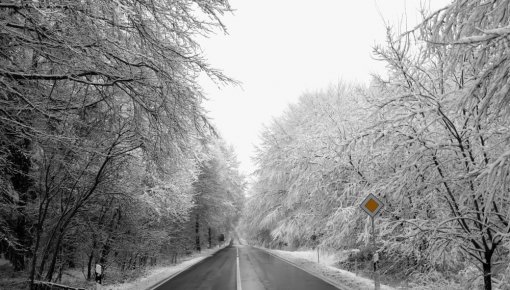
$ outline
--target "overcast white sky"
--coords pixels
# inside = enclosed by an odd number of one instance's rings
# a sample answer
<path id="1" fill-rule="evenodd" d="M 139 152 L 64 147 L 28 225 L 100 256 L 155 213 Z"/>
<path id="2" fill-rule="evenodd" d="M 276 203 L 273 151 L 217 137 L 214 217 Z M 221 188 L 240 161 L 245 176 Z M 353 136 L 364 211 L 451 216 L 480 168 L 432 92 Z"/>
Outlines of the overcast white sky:
<path id="1" fill-rule="evenodd" d="M 222 70 L 228 75 L 242 82 L 242 87 L 224 87 L 220 89 L 209 81 L 201 81 L 209 100 L 205 105 L 211 118 L 226 141 L 234 146 L 243 172 L 247 174 L 251 173 L 255 168 L 251 158 L 264 124 L 269 124 L 272 118 L 281 114 L 289 104 L 296 101 L 303 92 L 319 90 L 339 80 L 350 82 L 369 83 L 371 73 L 384 73 L 384 65 L 372 58 L 372 49 L 374 45 L 384 43 L 385 31 L 384 20 L 397 27 L 409 27 L 414 27 L 421 18 L 419 14 L 420 6 L 435 10 L 451 2 L 447 0 L 351 0 L 319 0 L 311 1 L 289 0 L 231 0 L 230 5 L 237 11 L 232 15 L 227 15 L 223 18 L 228 30 L 228 35 L 219 34 L 200 41 L 205 55 L 211 65 Z"/>

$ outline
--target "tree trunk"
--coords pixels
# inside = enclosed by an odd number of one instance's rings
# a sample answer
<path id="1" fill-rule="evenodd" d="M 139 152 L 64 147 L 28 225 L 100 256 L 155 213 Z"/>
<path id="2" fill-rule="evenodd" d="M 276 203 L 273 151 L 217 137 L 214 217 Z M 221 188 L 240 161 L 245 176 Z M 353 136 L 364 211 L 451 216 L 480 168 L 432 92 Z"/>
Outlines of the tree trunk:
<path id="1" fill-rule="evenodd" d="M 33 290 L 35 288 L 34 286 L 35 270 L 37 262 L 37 251 L 39 246 L 40 238 L 40 227 L 38 226 L 37 230 L 35 246 L 34 247 L 32 259 L 30 268 L 29 281 L 29 288 Z"/>
<path id="2" fill-rule="evenodd" d="M 483 263 L 483 267 L 484 283 L 484 290 L 492 290 L 492 283 L 491 266 L 491 262 L 489 258 L 488 263 Z"/>
<path id="3" fill-rule="evenodd" d="M 135 270 L 136 268 L 137 260 L 139 255 L 137 252 L 134 257 L 132 262 L 134 263 L 130 266 L 131 271 L 132 270 Z"/>
<path id="4" fill-rule="evenodd" d="M 99 262 L 104 265 L 107 261 L 107 259 L 111 249 L 111 242 L 114 240 L 115 236 L 113 236 L 115 230 L 116 230 L 120 223 L 121 217 L 119 208 L 117 208 L 114 212 L 113 216 L 112 216 L 110 224 L 108 226 L 108 231 L 109 233 L 104 243 L 100 252 Z"/>
<path id="5" fill-rule="evenodd" d="M 121 266 L 121 272 L 124 272 L 126 264 L 126 259 L 124 258 L 122 263 Z"/>
<path id="6" fill-rule="evenodd" d="M 27 234 L 26 229 L 28 227 L 27 222 L 25 216 L 21 215 L 21 216 L 17 218 L 15 222 L 16 224 L 14 228 L 16 235 L 21 243 L 28 246 L 30 245 L 30 241 Z M 14 267 L 14 271 L 21 271 L 25 269 L 25 261 L 24 257 L 23 252 L 13 247 L 10 247 L 7 253 L 10 260 Z"/>
<path id="7" fill-rule="evenodd" d="M 131 253 L 130 256 L 126 266 L 126 267 L 123 269 L 128 270 L 131 268 L 131 264 L 133 257 L 133 256 Z"/>
<path id="8" fill-rule="evenodd" d="M 29 277 L 30 283 L 29 289 L 34 289 L 35 269 L 36 269 L 37 261 L 37 253 L 39 248 L 42 231 L 42 225 L 41 218 L 39 218 L 39 222 L 36 226 L 36 239 L 34 247 L 32 253 L 32 259 L 30 269 L 30 273 Z M 46 205 L 42 220 L 44 220 L 47 211 L 48 205 Z M 41 210 L 43 202 L 42 204 L 41 202 L 39 213 L 41 217 Z"/>
<path id="9" fill-rule="evenodd" d="M 39 277 L 42 277 L 45 267 L 47 261 L 51 252 L 51 249 L 54 243 L 53 242 L 55 238 L 55 236 L 62 223 L 62 216 L 54 227 L 50 235 L 45 247 L 43 251 L 43 255 L 41 259 L 41 263 L 39 267 L 38 274 Z M 59 250 L 58 249 L 57 247 L 55 251 Z"/>
<path id="10" fill-rule="evenodd" d="M 196 224 L 195 230 L 196 234 L 196 249 L 199 253 L 201 250 L 200 244 L 199 227 L 199 216 L 197 213 Z"/>
<path id="11" fill-rule="evenodd" d="M 58 274 L 56 280 L 57 282 L 61 282 L 64 266 L 64 262 L 62 262 L 59 267 Z"/>
<path id="12" fill-rule="evenodd" d="M 497 243 L 494 243 L 490 249 L 486 246 L 484 255 L 485 257 L 485 263 L 482 264 L 483 268 L 484 284 L 484 289 L 487 290 L 492 290 L 492 256 L 497 246 Z"/>
<path id="13" fill-rule="evenodd" d="M 211 248 L 212 246 L 211 230 L 210 226 L 208 229 L 208 248 Z"/>
<path id="14" fill-rule="evenodd" d="M 87 269 L 87 280 L 90 280 L 91 278 L 91 272 L 92 266 L 93 254 L 94 250 L 92 249 L 88 258 Z"/>
<path id="15" fill-rule="evenodd" d="M 28 174 L 31 167 L 31 159 L 25 155 L 26 150 L 31 146 L 31 141 L 25 138 L 16 140 L 12 139 L 14 145 L 8 145 L 6 149 L 8 150 L 7 159 L 12 167 L 6 168 L 11 174 L 10 180 L 13 188 L 18 194 L 19 200 L 17 201 L 11 200 L 14 204 L 22 209 L 21 215 L 17 215 L 11 220 L 7 220 L 15 236 L 23 246 L 30 247 L 32 243 L 30 236 L 27 230 L 29 227 L 25 212 L 26 208 L 25 207 L 29 200 L 33 200 L 34 196 L 28 193 L 29 188 L 34 184 Z M 17 248 L 7 244 L 6 257 L 12 264 L 15 271 L 25 270 L 25 254 Z M 6 145 L 2 141 L 2 145 Z"/>
<path id="16" fill-rule="evenodd" d="M 61 243 L 63 239 L 64 233 L 63 229 L 62 229 L 57 240 L 57 245 L 56 243 L 55 249 L 48 271 L 46 275 L 46 280 L 50 282 L 51 282 L 52 278 L 54 272 L 57 259 L 58 254 L 59 256 L 59 251 Z"/>

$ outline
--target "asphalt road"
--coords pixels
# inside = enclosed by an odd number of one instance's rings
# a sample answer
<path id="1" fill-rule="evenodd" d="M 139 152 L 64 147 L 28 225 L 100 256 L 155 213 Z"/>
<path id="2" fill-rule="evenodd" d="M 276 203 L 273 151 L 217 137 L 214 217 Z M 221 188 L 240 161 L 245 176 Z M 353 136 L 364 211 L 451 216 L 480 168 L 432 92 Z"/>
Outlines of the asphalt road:
<path id="1" fill-rule="evenodd" d="M 236 260 L 236 248 L 232 246 L 229 246 L 217 252 L 212 256 L 205 259 L 189 268 L 160 286 L 155 290 L 192 290 L 196 289 L 205 290 L 236 290 L 236 269 L 237 265 Z"/>
<path id="2" fill-rule="evenodd" d="M 155 289 L 158 290 L 234 290 L 238 289 L 236 278 L 237 272 L 237 253 L 239 256 L 240 278 L 241 290 L 332 290 L 337 288 L 320 279 L 315 277 L 296 267 L 259 249 L 247 246 L 232 246 L 219 251 L 214 255 L 191 267 Z"/>

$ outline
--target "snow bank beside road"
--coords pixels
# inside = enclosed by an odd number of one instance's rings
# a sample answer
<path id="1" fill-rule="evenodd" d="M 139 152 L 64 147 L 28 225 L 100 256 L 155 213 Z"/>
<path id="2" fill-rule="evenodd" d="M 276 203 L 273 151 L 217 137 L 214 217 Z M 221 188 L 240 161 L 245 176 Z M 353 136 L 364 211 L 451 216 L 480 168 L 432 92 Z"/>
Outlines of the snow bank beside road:
<path id="1" fill-rule="evenodd" d="M 360 290 L 373 289 L 375 283 L 371 280 L 358 276 L 351 272 L 339 269 L 335 267 L 317 263 L 317 258 L 311 251 L 286 251 L 261 248 L 299 267 L 319 277 L 320 277 L 341 289 L 347 289 Z M 385 285 L 381 285 L 381 290 L 394 290 L 394 288 Z"/>

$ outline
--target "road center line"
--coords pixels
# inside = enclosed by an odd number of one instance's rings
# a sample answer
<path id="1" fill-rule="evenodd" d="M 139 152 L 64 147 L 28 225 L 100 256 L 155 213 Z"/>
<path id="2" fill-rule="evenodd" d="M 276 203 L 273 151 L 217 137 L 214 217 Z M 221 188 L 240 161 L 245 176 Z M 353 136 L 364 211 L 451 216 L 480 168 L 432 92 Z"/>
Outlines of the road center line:
<path id="1" fill-rule="evenodd" d="M 236 251 L 237 255 L 236 259 L 237 263 L 237 290 L 242 290 L 241 281 L 240 271 L 239 260 L 239 251 L 237 247 L 236 246 Z"/>

